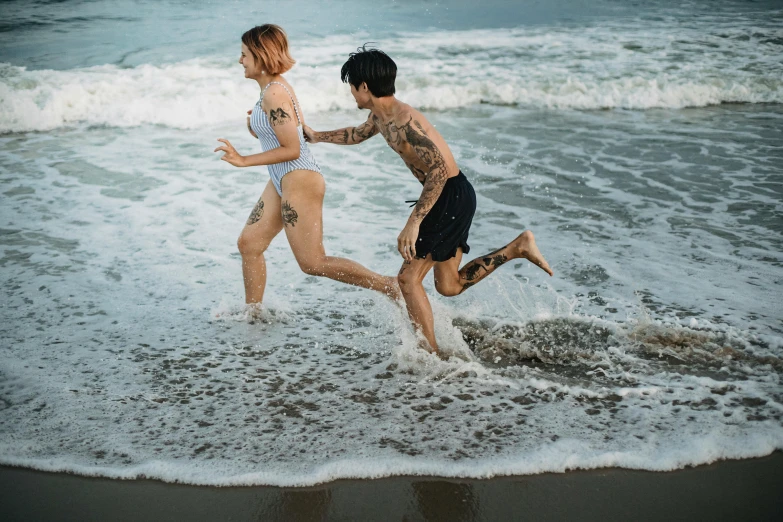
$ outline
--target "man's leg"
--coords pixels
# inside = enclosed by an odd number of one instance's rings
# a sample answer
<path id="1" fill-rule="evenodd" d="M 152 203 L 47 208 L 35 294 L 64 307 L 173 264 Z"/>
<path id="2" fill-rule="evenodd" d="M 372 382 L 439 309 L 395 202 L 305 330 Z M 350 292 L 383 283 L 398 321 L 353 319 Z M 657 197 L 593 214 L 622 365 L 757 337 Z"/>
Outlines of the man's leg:
<path id="1" fill-rule="evenodd" d="M 394 299 L 400 297 L 397 283 L 394 277 L 380 275 L 349 259 L 330 256 L 326 256 L 323 244 L 322 217 L 322 208 L 325 189 L 325 184 L 322 176 L 312 171 L 299 170 L 287 173 L 282 182 L 283 193 L 281 212 L 285 232 L 294 255 L 301 269 L 308 274 L 325 277 L 344 283 L 382 292 Z"/>
<path id="2" fill-rule="evenodd" d="M 445 296 L 453 296 L 461 293 L 482 280 L 500 266 L 513 259 L 522 258 L 527 259 L 552 276 L 553 272 L 537 247 L 533 233 L 529 231 L 525 231 L 513 241 L 507 245 L 495 251 L 470 261 L 461 270 L 457 270 L 462 257 L 462 252 L 459 248 L 457 256 L 446 261 L 435 264 L 435 281 L 438 292 Z"/>
<path id="3" fill-rule="evenodd" d="M 429 344 L 432 352 L 438 353 L 438 347 L 435 337 L 432 309 L 422 284 L 424 278 L 435 263 L 429 254 L 425 259 L 415 258 L 411 261 L 405 261 L 400 270 L 398 276 L 399 285 L 406 304 L 409 316 L 416 330 L 421 332 Z"/>

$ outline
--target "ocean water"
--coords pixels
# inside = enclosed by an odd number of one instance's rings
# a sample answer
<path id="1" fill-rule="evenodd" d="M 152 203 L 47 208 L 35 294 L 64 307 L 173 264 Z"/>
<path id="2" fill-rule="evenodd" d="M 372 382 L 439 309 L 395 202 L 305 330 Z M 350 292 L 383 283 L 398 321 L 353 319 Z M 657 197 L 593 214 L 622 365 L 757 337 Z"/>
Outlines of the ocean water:
<path id="1" fill-rule="evenodd" d="M 716 461 L 765 455 L 783 446 L 783 11 L 776 2 L 570 2 L 509 2 L 289 2 L 286 9 L 246 2 L 4 2 L 0 38 L 0 350 L 0 463 L 118 478 L 146 477 L 196 484 L 310 485 L 340 478 L 365 478 L 404 474 L 479 477 L 613 466 L 662 471 Z M 282 235 L 267 251 L 269 278 L 263 318 L 246 315 L 236 238 L 268 178 L 264 168 L 234 169 L 212 153 L 217 137 L 229 138 L 243 154 L 260 148 L 244 128 L 245 111 L 258 99 L 258 85 L 245 79 L 237 62 L 240 34 L 252 25 L 271 21 L 286 27 L 298 65 L 287 75 L 299 95 L 308 124 L 322 131 L 364 121 L 338 74 L 348 52 L 371 40 L 399 63 L 398 97 L 426 110 L 477 190 L 478 208 L 469 240 L 475 255 L 498 248 L 529 227 L 556 273 L 552 279 L 525 261 L 511 263 L 465 294 L 451 299 L 435 294 L 431 278 L 425 280 L 436 314 L 436 334 L 450 359 L 444 362 L 419 350 L 404 312 L 383 296 L 301 273 Z M 350 257 L 381 273 L 395 274 L 401 264 L 394 242 L 421 187 L 379 137 L 355 147 L 313 146 L 327 181 L 324 222 L 326 252 Z"/>

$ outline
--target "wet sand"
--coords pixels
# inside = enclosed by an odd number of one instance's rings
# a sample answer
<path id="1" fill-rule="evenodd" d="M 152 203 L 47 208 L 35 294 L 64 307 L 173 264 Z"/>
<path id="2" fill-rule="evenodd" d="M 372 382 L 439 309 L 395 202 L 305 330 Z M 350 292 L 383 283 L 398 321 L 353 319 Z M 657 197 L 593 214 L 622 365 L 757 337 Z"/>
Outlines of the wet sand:
<path id="1" fill-rule="evenodd" d="M 436 521 L 561 520 L 599 521 L 620 520 L 783 520 L 783 452 L 777 452 L 765 458 L 724 462 L 666 473 L 616 469 L 609 469 L 480 480 L 462 480 L 431 477 L 396 477 L 374 480 L 343 480 L 308 488 L 248 487 L 221 488 L 170 484 L 152 480 L 114 480 L 35 471 L 20 468 L 0 467 L 0 520 L 78 520 L 82 521 L 169 520 L 208 521 L 228 520 L 295 521 L 345 520 Z"/>

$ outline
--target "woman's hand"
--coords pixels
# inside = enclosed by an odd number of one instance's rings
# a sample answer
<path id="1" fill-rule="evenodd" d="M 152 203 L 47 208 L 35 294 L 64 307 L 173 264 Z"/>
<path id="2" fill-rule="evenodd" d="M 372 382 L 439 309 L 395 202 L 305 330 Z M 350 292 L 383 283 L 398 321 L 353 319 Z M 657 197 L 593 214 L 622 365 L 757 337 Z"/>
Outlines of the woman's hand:
<path id="1" fill-rule="evenodd" d="M 222 151 L 226 153 L 219 159 L 226 161 L 231 164 L 238 167 L 245 167 L 245 158 L 238 153 L 235 148 L 231 145 L 229 141 L 224 139 L 216 140 L 225 144 L 216 148 L 214 152 Z"/>
<path id="2" fill-rule="evenodd" d="M 247 126 L 248 130 L 250 133 L 254 138 L 258 138 L 258 137 L 253 130 L 251 126 L 251 123 L 250 116 L 252 113 L 252 109 L 247 111 L 248 116 L 247 117 Z"/>
<path id="3" fill-rule="evenodd" d="M 303 126 L 303 130 L 305 137 L 306 141 L 310 143 L 318 143 L 317 135 L 316 131 L 312 130 L 310 127 L 305 124 Z"/>

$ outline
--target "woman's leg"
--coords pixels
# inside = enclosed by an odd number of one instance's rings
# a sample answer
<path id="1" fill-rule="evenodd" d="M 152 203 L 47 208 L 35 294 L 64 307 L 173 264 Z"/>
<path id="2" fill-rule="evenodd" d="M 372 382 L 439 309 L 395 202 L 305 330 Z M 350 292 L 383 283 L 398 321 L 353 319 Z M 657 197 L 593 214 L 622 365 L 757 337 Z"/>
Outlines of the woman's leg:
<path id="1" fill-rule="evenodd" d="M 283 227 L 280 199 L 270 179 L 260 198 L 251 213 L 238 239 L 238 247 L 242 257 L 242 265 L 246 298 L 246 303 L 262 303 L 266 281 L 266 266 L 264 254 L 270 243 Z"/>
<path id="2" fill-rule="evenodd" d="M 345 283 L 382 292 L 395 299 L 399 297 L 399 290 L 395 278 L 382 276 L 349 259 L 326 256 L 323 244 L 322 217 L 322 209 L 325 190 L 325 183 L 322 176 L 316 172 L 305 170 L 296 170 L 285 175 L 282 180 L 283 196 L 281 206 L 281 214 L 285 232 L 295 257 L 301 269 L 308 274 L 325 277 Z"/>

